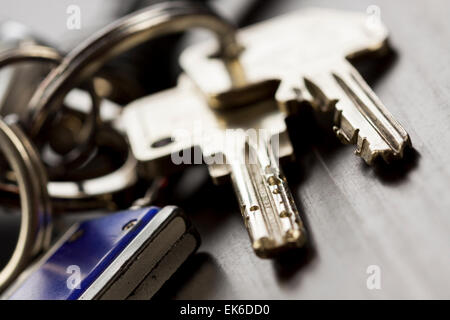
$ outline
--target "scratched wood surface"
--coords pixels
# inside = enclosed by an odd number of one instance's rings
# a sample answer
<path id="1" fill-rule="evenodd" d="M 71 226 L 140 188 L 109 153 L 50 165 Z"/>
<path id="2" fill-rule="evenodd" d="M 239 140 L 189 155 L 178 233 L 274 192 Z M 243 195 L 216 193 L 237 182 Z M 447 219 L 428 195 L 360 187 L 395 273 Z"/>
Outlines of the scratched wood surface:
<path id="1" fill-rule="evenodd" d="M 450 57 L 450 1 L 404 1 L 269 1 L 254 8 L 250 20 L 260 20 L 305 6 L 320 6 L 362 11 L 372 4 L 380 6 L 382 19 L 391 31 L 391 41 L 396 53 L 364 74 L 380 98 L 410 134 L 414 147 L 405 161 L 390 168 L 385 166 L 369 167 L 353 154 L 354 146 L 342 146 L 326 136 L 317 138 L 309 148 L 301 148 L 299 137 L 294 137 L 300 150 L 297 162 L 284 168 L 309 232 L 310 240 L 308 247 L 278 261 L 262 260 L 253 255 L 231 188 L 225 186 L 214 189 L 209 183 L 203 184 L 198 181 L 203 173 L 199 168 L 186 179 L 193 197 L 180 203 L 190 215 L 201 233 L 203 243 L 199 250 L 165 286 L 156 298 L 205 299 L 255 299 L 262 298 L 285 299 L 334 298 L 450 298 Z M 366 283 L 368 265 L 378 265 L 381 270 L 381 290 L 368 290 Z"/>

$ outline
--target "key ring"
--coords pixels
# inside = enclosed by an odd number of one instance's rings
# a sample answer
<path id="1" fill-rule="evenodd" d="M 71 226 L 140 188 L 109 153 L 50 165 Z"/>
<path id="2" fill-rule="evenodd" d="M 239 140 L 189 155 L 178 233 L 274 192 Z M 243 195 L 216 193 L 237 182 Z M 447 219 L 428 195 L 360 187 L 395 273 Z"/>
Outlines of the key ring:
<path id="1" fill-rule="evenodd" d="M 101 146 L 114 145 L 120 149 L 125 149 L 127 154 L 123 163 L 115 171 L 99 177 L 77 181 L 50 181 L 48 185 L 48 191 L 52 200 L 57 207 L 60 202 L 65 210 L 72 209 L 77 210 L 79 203 L 86 203 L 90 199 L 102 197 L 115 194 L 136 184 L 138 178 L 136 169 L 137 167 L 137 162 L 128 146 L 127 142 L 123 136 L 114 128 L 106 124 L 98 129 L 98 133 L 96 137 L 96 145 Z"/>
<path id="2" fill-rule="evenodd" d="M 62 59 L 61 55 L 54 49 L 46 46 L 27 44 L 19 47 L 6 50 L 0 52 L 0 68 L 7 66 L 7 65 L 22 62 L 36 61 L 47 62 L 55 64 L 58 64 Z"/>
<path id="3" fill-rule="evenodd" d="M 85 123 L 80 131 L 79 139 L 78 143 L 80 146 L 77 150 L 73 150 L 64 156 L 60 164 L 54 167 L 49 167 L 48 169 L 51 176 L 58 172 L 62 171 L 69 166 L 75 166 L 81 163 L 86 159 L 88 151 L 92 149 L 92 144 L 82 142 L 90 142 L 95 134 L 97 126 L 100 121 L 99 117 L 100 99 L 96 93 L 91 81 L 88 86 L 87 90 L 90 95 L 92 104 L 92 110 L 87 122 Z M 36 45 L 26 45 L 0 52 L 0 68 L 16 63 L 27 62 L 43 62 L 58 65 L 62 59 L 61 55 L 54 49 L 46 46 Z"/>
<path id="4" fill-rule="evenodd" d="M 218 39 L 220 46 L 220 57 L 227 63 L 231 63 L 236 60 L 241 50 L 235 39 L 235 28 L 230 25 L 206 8 L 190 2 L 169 2 L 151 6 L 121 19 L 113 23 L 94 35 L 71 52 L 64 58 L 61 64 L 50 73 L 38 88 L 32 98 L 29 105 L 30 113 L 27 123 L 27 127 L 31 137 L 36 137 L 49 123 L 60 106 L 65 96 L 73 87 L 78 85 L 85 79 L 92 77 L 103 65 L 106 61 L 134 47 L 158 36 L 177 32 L 196 27 L 205 28 L 214 32 Z M 233 79 L 237 77 L 232 68 L 228 68 L 230 75 Z"/>
<path id="5" fill-rule="evenodd" d="M 18 185 L 20 193 L 21 211 L 21 223 L 19 235 L 16 246 L 13 253 L 5 267 L 0 272 L 0 291 L 6 288 L 18 275 L 23 270 L 33 257 L 43 249 L 48 247 L 52 230 L 50 204 L 48 195 L 45 186 L 47 182 L 45 169 L 40 161 L 36 151 L 29 142 L 22 130 L 15 124 L 8 124 L 2 119 L 0 119 L 0 149 L 4 154 L 7 161 L 16 175 Z"/>
<path id="6" fill-rule="evenodd" d="M 48 181 L 47 188 L 52 204 L 55 213 L 62 211 L 88 209 L 93 209 L 107 205 L 112 201 L 111 196 L 135 185 L 138 179 L 136 168 L 137 168 L 137 161 L 133 156 L 124 137 L 114 128 L 108 124 L 104 124 L 97 130 L 96 141 L 96 145 L 101 146 L 111 146 L 121 152 L 123 148 L 126 152 L 126 156 L 122 164 L 115 170 L 103 176 L 86 179 L 82 179 L 78 181 Z M 0 190 L 9 194 L 18 195 L 20 192 L 20 187 L 16 184 L 12 183 L 0 182 Z M 24 136 L 23 140 L 31 144 L 30 139 Z"/>

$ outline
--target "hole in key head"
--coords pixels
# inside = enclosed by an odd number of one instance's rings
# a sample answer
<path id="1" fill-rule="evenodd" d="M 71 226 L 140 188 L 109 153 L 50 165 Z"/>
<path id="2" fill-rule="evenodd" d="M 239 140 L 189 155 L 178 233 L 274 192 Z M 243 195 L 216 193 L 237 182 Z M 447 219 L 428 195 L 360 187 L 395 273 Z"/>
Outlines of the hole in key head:
<path id="1" fill-rule="evenodd" d="M 250 211 L 255 211 L 259 210 L 259 207 L 256 205 L 254 205 L 250 207 Z"/>
<path id="2" fill-rule="evenodd" d="M 174 138 L 170 137 L 166 137 L 161 139 L 160 139 L 156 141 L 151 144 L 151 148 L 158 148 L 166 146 L 174 142 L 175 140 Z"/>

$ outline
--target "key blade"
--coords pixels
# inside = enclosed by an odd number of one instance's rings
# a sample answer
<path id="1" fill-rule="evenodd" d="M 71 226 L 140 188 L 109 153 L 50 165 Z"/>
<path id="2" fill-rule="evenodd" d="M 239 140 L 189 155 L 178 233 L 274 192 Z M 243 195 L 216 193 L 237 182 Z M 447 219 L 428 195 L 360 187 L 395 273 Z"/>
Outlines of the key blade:
<path id="1" fill-rule="evenodd" d="M 340 140 L 344 143 L 357 145 L 356 154 L 360 156 L 370 165 L 380 156 L 387 162 L 402 158 L 405 148 L 412 145 L 410 138 L 405 130 L 395 119 L 354 68 L 348 62 L 344 61 L 333 65 L 341 65 L 341 67 L 330 72 L 322 73 L 304 78 L 306 89 L 311 96 L 316 113 L 321 116 L 328 112 L 334 112 L 334 121 L 333 128 Z"/>
<path id="2" fill-rule="evenodd" d="M 305 241 L 305 231 L 286 181 L 278 166 L 278 159 L 291 158 L 292 148 L 286 128 L 285 117 L 273 99 L 231 110 L 215 110 L 209 107 L 203 96 L 199 95 L 188 78 L 181 77 L 176 88 L 166 90 L 135 101 L 126 107 L 122 117 L 133 153 L 140 165 L 140 175 L 146 177 L 151 177 L 153 172 L 168 173 L 169 167 L 182 169 L 182 165 L 173 161 L 180 158 L 180 152 L 195 147 L 199 147 L 199 152 L 194 152 L 193 160 L 200 154 L 200 163 L 207 164 L 210 175 L 215 183 L 229 182 L 231 176 L 247 229 L 254 249 L 259 256 L 269 258 L 286 249 L 301 247 Z M 169 145 L 155 145 L 154 141 L 160 141 L 160 137 L 175 137 Z M 268 141 L 277 142 L 276 156 Z M 182 129 L 181 135 L 172 133 L 173 128 Z M 187 154 L 187 161 L 192 160 L 191 153 Z M 198 164 L 195 161 L 186 164 Z M 255 147 L 253 142 L 258 143 Z"/>
<path id="3" fill-rule="evenodd" d="M 261 258 L 270 258 L 290 248 L 302 247 L 306 240 L 306 233 L 287 183 L 278 165 L 271 146 L 267 144 L 265 148 L 257 149 L 247 142 L 244 147 L 245 156 L 244 163 L 231 162 L 231 176 L 235 190 L 239 200 L 241 210 L 255 253 Z"/>

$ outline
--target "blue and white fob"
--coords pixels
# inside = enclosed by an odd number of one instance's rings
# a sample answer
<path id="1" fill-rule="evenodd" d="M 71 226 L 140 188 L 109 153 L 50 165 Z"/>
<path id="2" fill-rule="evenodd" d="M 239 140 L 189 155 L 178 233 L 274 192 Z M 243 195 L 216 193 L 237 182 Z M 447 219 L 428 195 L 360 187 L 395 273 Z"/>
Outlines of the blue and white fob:
<path id="1" fill-rule="evenodd" d="M 77 224 L 67 231 L 61 239 L 50 249 L 48 253 L 21 275 L 17 281 L 4 293 L 3 298 L 10 299 L 61 300 L 92 299 L 149 299 L 193 252 L 198 248 L 200 241 L 197 233 L 178 207 L 168 206 L 161 209 L 154 207 L 123 211 Z"/>

